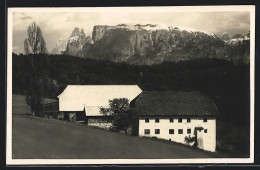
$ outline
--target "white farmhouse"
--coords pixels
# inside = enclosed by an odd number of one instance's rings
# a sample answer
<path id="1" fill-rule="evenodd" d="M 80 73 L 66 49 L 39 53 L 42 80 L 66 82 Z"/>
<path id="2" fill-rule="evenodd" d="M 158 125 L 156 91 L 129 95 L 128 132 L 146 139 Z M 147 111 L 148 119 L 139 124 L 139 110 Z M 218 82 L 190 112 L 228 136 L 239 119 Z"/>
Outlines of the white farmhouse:
<path id="1" fill-rule="evenodd" d="M 104 116 L 100 112 L 100 107 L 109 107 L 109 100 L 116 98 L 127 98 L 130 102 L 139 95 L 143 91 L 136 85 L 68 85 L 64 91 L 58 96 L 59 102 L 59 111 L 64 113 L 68 116 L 70 120 L 74 118 L 77 119 L 74 121 L 85 121 L 91 126 L 97 126 L 105 128 L 111 126 L 111 123 L 104 119 Z"/>
<path id="2" fill-rule="evenodd" d="M 143 92 L 135 101 L 135 107 L 139 116 L 139 136 L 155 137 L 186 144 L 185 137 L 189 136 L 194 137 L 197 142 L 197 146 L 202 149 L 215 152 L 216 148 L 216 116 L 218 115 L 218 111 L 214 103 L 207 97 L 199 92 L 180 92 L 166 91 L 164 92 Z"/>

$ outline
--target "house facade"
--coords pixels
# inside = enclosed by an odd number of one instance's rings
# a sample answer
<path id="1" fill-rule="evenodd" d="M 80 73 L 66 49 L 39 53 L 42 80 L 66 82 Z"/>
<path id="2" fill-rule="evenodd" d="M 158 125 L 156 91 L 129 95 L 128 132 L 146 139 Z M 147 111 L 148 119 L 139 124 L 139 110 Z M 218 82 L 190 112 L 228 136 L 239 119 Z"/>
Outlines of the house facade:
<path id="1" fill-rule="evenodd" d="M 59 102 L 59 111 L 64 113 L 70 117 L 74 117 L 75 121 L 84 121 L 90 126 L 97 126 L 103 128 L 107 128 L 111 127 L 112 123 L 103 116 L 100 112 L 100 108 L 102 107 L 104 108 L 109 107 L 109 100 L 112 100 L 116 98 L 127 98 L 130 102 L 139 95 L 143 91 L 136 85 L 68 85 L 62 93 L 58 96 Z"/>
<path id="2" fill-rule="evenodd" d="M 215 105 L 209 98 L 202 94 L 198 92 L 176 92 L 169 91 L 165 92 L 144 92 L 136 99 L 135 104 L 136 109 L 138 113 L 139 119 L 139 136 L 155 137 L 172 141 L 185 144 L 189 144 L 185 140 L 185 138 L 190 137 L 194 137 L 195 141 L 191 144 L 197 143 L 198 148 L 214 152 L 216 149 L 216 116 L 218 115 L 218 111 Z"/>

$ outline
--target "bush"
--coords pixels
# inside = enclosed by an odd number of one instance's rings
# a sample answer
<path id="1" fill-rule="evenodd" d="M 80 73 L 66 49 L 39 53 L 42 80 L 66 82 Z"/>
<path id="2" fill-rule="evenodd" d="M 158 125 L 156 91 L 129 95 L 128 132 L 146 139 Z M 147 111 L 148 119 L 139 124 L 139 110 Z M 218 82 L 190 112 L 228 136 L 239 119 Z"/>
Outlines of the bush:
<path id="1" fill-rule="evenodd" d="M 187 144 L 191 144 L 196 141 L 195 137 L 193 136 L 192 138 L 190 135 L 185 137 L 185 141 Z"/>

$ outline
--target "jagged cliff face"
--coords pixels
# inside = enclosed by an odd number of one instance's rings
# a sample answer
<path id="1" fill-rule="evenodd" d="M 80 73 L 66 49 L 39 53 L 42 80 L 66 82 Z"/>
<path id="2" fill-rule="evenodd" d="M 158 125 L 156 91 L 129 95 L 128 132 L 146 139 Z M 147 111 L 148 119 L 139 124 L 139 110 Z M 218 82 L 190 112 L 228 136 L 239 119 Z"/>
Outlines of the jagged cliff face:
<path id="1" fill-rule="evenodd" d="M 249 56 L 248 49 L 249 36 L 243 36 L 238 34 L 233 36 L 227 33 L 216 35 L 205 32 L 199 31 L 189 28 L 153 25 L 149 24 L 145 25 L 126 25 L 123 24 L 115 26 L 94 26 L 92 37 L 93 42 L 89 36 L 89 41 L 86 41 L 85 33 L 83 40 L 77 40 L 75 44 L 69 42 L 67 48 L 68 54 L 83 57 L 104 60 L 108 60 L 116 62 L 125 62 L 133 64 L 156 64 L 165 61 L 171 61 L 176 62 L 182 60 L 187 60 L 199 58 L 218 58 L 236 62 L 248 62 L 245 56 Z M 74 30 L 72 35 L 76 34 L 79 38 L 78 30 Z M 240 43 L 230 43 L 235 40 L 239 40 Z"/>
<path id="2" fill-rule="evenodd" d="M 95 42 L 103 38 L 104 34 L 109 30 L 114 27 L 110 26 L 107 26 L 105 25 L 103 26 L 94 26 L 92 36 L 93 42 Z"/>
<path id="3" fill-rule="evenodd" d="M 92 58 L 106 60 L 111 60 L 117 62 L 127 61 L 130 58 L 136 55 L 144 56 L 149 54 L 154 51 L 153 43 L 150 35 L 148 31 L 142 30 L 133 31 L 131 30 L 127 31 L 123 29 L 119 29 L 117 28 L 115 29 L 108 30 L 104 33 L 103 31 L 101 34 L 104 34 L 103 36 L 95 36 L 98 37 L 95 42 L 91 47 L 88 43 L 85 47 L 83 51 L 84 56 L 88 58 Z"/>
<path id="4" fill-rule="evenodd" d="M 80 30 L 77 26 L 73 31 L 70 37 L 67 42 L 67 46 L 65 54 L 69 55 L 78 56 L 80 51 L 82 50 L 83 46 L 86 42 L 86 37 L 83 29 Z"/>

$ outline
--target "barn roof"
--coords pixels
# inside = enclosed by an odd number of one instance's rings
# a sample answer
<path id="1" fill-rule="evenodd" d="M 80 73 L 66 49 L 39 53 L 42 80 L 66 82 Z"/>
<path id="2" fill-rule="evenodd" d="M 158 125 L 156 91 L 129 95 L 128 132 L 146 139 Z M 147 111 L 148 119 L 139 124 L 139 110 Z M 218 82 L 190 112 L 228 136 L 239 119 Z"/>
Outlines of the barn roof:
<path id="1" fill-rule="evenodd" d="M 181 115 L 185 116 L 206 115 L 218 115 L 218 111 L 215 105 L 212 100 L 211 100 L 206 96 L 199 92 L 187 92 L 165 91 L 161 92 L 155 91 L 146 91 L 139 95 L 138 97 L 135 101 L 134 104 L 139 115 L 175 115 L 179 116 Z"/>
<path id="2" fill-rule="evenodd" d="M 60 104 L 59 106 L 59 110 L 62 111 L 83 111 L 85 106 L 86 107 L 93 107 L 108 106 L 109 104 L 109 100 L 111 100 L 115 98 L 126 98 L 130 101 L 132 100 L 142 92 L 142 90 L 136 85 L 68 85 L 64 91 L 58 96 Z"/>

